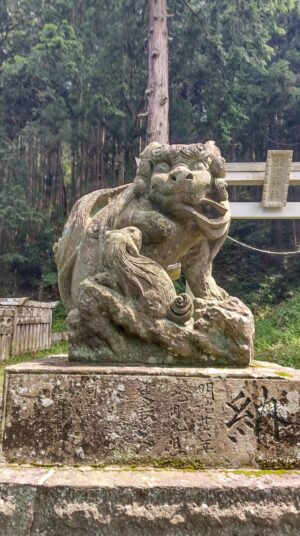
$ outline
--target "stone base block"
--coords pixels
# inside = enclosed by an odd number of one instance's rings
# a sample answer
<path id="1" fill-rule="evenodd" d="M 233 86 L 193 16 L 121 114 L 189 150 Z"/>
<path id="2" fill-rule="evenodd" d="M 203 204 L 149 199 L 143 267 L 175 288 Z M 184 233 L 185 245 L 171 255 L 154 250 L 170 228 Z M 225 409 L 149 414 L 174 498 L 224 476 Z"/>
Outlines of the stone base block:
<path id="1" fill-rule="evenodd" d="M 124 536 L 237 536 L 298 536 L 300 532 L 300 472 L 287 471 L 286 473 L 245 471 L 197 471 L 138 469 L 132 471 L 128 469 L 115 469 L 97 470 L 89 468 L 65 469 L 53 468 L 11 467 L 0 465 L 0 533 L 4 536 L 75 536 Z"/>
<path id="2" fill-rule="evenodd" d="M 258 363 L 246 369 L 218 369 L 98 366 L 75 365 L 62 358 L 12 366 L 6 369 L 3 424 L 3 450 L 7 460 L 22 462 L 76 464 L 154 464 L 158 466 L 172 465 L 178 467 L 249 467 L 294 468 L 300 466 L 300 372 L 269 364 Z"/>

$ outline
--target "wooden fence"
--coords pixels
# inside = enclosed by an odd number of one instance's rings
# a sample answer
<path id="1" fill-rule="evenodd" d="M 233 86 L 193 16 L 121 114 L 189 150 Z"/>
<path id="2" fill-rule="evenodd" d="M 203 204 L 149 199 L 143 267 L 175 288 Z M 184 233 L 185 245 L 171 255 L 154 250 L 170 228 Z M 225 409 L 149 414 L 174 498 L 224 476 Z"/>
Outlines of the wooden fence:
<path id="1" fill-rule="evenodd" d="M 52 318 L 52 309 L 56 306 L 57 302 L 46 303 L 42 302 L 31 301 L 27 298 L 0 299 L 0 360 L 2 361 L 19 354 L 29 351 L 35 351 L 49 348 L 51 344 Z"/>

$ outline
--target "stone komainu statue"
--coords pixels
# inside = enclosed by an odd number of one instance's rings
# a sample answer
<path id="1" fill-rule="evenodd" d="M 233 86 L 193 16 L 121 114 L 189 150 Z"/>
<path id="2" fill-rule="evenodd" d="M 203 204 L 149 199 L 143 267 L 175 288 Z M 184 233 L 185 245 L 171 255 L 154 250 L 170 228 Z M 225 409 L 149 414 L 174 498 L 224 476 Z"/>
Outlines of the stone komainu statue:
<path id="1" fill-rule="evenodd" d="M 107 362 L 128 362 L 200 364 L 248 364 L 252 354 L 253 319 L 249 310 L 238 300 L 229 296 L 216 283 L 212 276 L 212 262 L 226 237 L 231 219 L 226 187 L 224 160 L 213 141 L 205 144 L 183 145 L 163 145 L 152 142 L 140 155 L 136 176 L 132 184 L 109 190 L 99 190 L 85 196 L 77 202 L 72 210 L 61 238 L 54 248 L 58 268 L 61 299 L 69 311 L 70 341 L 70 359 Z M 185 294 L 176 297 L 174 288 L 167 274 L 168 266 L 181 261 L 183 273 L 195 299 Z"/>

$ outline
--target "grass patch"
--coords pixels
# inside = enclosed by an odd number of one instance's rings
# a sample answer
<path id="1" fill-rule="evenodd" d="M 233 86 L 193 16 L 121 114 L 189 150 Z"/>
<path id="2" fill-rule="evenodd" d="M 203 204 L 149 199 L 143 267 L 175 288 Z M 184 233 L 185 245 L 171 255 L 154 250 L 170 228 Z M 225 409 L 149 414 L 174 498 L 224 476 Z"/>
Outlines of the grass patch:
<path id="1" fill-rule="evenodd" d="M 4 373 L 5 367 L 21 363 L 33 361 L 37 361 L 50 356 L 51 355 L 58 355 L 63 353 L 67 353 L 68 349 L 68 343 L 63 341 L 52 345 L 49 349 L 19 355 L 15 357 L 5 361 L 0 362 L 0 385 L 2 388 L 4 377 Z"/>
<path id="2" fill-rule="evenodd" d="M 294 296 L 286 300 L 273 308 L 268 307 L 264 311 L 257 315 L 256 321 L 255 354 L 255 359 L 263 361 L 271 361 L 282 365 L 300 368 L 300 292 L 296 292 Z"/>

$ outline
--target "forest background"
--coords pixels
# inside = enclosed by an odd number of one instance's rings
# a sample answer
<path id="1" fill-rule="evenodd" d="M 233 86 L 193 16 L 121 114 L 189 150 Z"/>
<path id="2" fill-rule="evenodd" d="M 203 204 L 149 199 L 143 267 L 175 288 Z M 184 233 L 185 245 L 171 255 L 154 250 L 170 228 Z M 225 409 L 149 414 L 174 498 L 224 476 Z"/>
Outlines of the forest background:
<path id="1" fill-rule="evenodd" d="M 148 0 L 2 0 L 0 6 L 0 274 L 1 296 L 30 296 L 36 299 L 58 298 L 57 277 L 51 247 L 61 233 L 68 214 L 77 198 L 97 188 L 113 187 L 134 180 L 135 158 L 146 142 Z M 300 161 L 300 1 L 294 0 L 168 0 L 170 102 L 170 143 L 186 143 L 215 139 L 227 161 L 265 161 L 267 149 L 294 149 L 294 161 Z M 215 261 L 215 275 L 220 284 L 249 303 L 257 313 L 284 300 L 292 300 L 284 312 L 297 311 L 300 337 L 299 291 L 300 255 L 280 258 L 251 252 L 227 242 Z M 245 221 L 232 222 L 231 235 L 253 245 L 269 249 L 298 249 L 300 240 L 300 221 Z M 230 198 L 236 200 L 261 200 L 261 187 L 246 187 L 238 189 L 231 187 Z M 289 200 L 300 200 L 299 188 L 290 186 Z"/>

